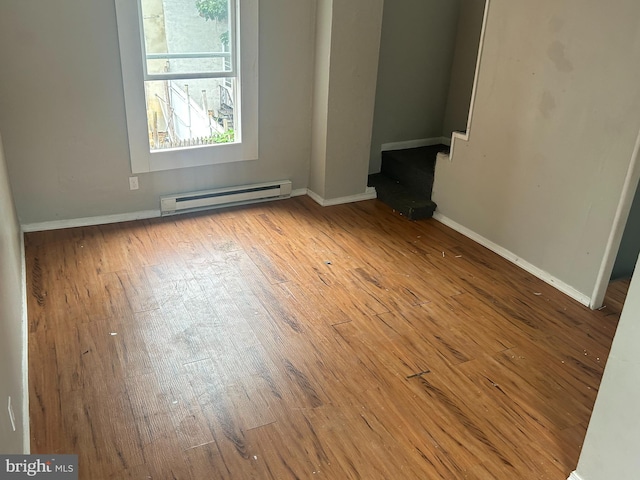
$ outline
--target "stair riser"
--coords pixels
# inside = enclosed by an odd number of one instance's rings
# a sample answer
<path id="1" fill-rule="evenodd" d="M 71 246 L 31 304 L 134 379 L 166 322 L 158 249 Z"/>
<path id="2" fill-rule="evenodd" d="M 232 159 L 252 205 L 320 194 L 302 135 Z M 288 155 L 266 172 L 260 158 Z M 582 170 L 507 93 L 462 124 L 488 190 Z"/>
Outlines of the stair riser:
<path id="1" fill-rule="evenodd" d="M 426 172 L 412 167 L 394 160 L 395 159 L 383 159 L 382 166 L 382 173 L 406 186 L 407 188 L 428 198 L 432 197 L 431 196 L 434 179 L 433 172 Z"/>
<path id="2" fill-rule="evenodd" d="M 377 192 L 377 198 L 382 202 L 388 205 L 396 211 L 411 220 L 418 220 L 431 217 L 437 205 L 423 195 L 412 192 L 402 185 L 382 174 L 369 175 L 368 185 L 375 187 Z"/>
<path id="3" fill-rule="evenodd" d="M 401 150 L 386 151 L 382 152 L 382 165 L 380 174 L 369 176 L 369 184 L 375 186 L 380 200 L 411 220 L 417 220 L 431 217 L 436 207 L 431 198 L 434 179 L 435 165 L 437 154 L 448 147 L 441 145 L 425 147 L 420 147 Z"/>

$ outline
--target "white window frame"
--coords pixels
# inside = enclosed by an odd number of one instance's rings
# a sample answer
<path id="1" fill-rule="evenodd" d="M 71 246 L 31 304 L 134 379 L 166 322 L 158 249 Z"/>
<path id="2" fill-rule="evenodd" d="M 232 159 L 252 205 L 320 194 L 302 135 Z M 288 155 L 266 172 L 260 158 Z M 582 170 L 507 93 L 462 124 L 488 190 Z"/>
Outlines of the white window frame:
<path id="1" fill-rule="evenodd" d="M 236 11 L 236 43 L 235 47 L 238 93 L 234 109 L 235 141 L 231 143 L 167 149 L 150 151 L 144 86 L 146 61 L 143 56 L 139 0 L 116 0 L 116 12 L 119 41 L 131 166 L 132 173 L 140 173 L 258 159 L 258 0 L 234 0 Z"/>

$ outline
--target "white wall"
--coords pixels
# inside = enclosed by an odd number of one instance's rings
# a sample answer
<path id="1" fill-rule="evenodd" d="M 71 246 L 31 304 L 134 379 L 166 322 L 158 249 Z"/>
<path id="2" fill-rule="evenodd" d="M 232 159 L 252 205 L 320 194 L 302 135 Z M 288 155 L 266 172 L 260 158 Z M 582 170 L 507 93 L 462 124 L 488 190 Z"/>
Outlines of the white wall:
<path id="1" fill-rule="evenodd" d="M 329 63 L 328 90 L 325 185 L 324 199 L 333 199 L 365 193 L 369 163 L 369 152 L 372 141 L 372 127 L 374 115 L 374 106 L 384 0 L 332 0 L 331 35 L 331 47 Z"/>
<path id="2" fill-rule="evenodd" d="M 380 172 L 381 159 L 380 152 L 381 144 L 428 138 L 441 137 L 443 130 L 443 124 L 453 57 L 460 0 L 392 0 L 384 2 L 384 9 L 373 126 L 369 172 Z"/>
<path id="3" fill-rule="evenodd" d="M 27 394 L 28 387 L 23 381 L 26 377 L 26 366 L 22 361 L 26 357 L 24 337 L 26 330 L 24 323 L 25 314 L 23 302 L 23 290 L 25 282 L 22 269 L 21 235 L 15 211 L 7 175 L 2 146 L 2 139 L 0 139 L 0 345 L 0 452 L 4 454 L 23 453 L 24 443 L 28 444 L 28 435 L 24 430 L 28 413 L 23 408 L 23 400 Z M 11 395 L 17 430 L 13 431 L 8 414 L 8 399 Z"/>
<path id="4" fill-rule="evenodd" d="M 317 0 L 316 19 L 316 37 L 314 75 L 315 81 L 313 94 L 311 154 L 309 181 L 309 189 L 325 199 L 326 171 L 326 165 L 329 103 L 329 91 L 332 25 L 333 9 L 333 0 Z"/>
<path id="5" fill-rule="evenodd" d="M 3 133 L 7 162 L 21 223 L 29 223 L 159 209 L 160 194 L 288 178 L 292 180 L 294 189 L 307 187 L 311 146 L 311 111 L 313 84 L 315 28 L 315 2 L 288 0 L 260 2 L 260 160 L 140 175 L 140 191 L 129 191 L 128 184 L 130 169 L 114 2 L 63 0 L 44 2 L 5 0 L 0 3 L 0 128 Z"/>
<path id="6" fill-rule="evenodd" d="M 632 280 L 604 373 L 576 471 L 582 480 L 637 480 L 640 472 L 640 456 L 637 451 L 640 444 L 640 411 L 637 407 L 640 403 L 640 358 L 638 354 L 638 345 L 640 341 L 640 274 L 636 273 Z"/>
<path id="7" fill-rule="evenodd" d="M 584 2 L 577 0 L 491 0 L 487 29 L 469 142 L 457 141 L 453 159 L 437 164 L 434 194 L 440 213 L 502 247 L 589 297 L 593 291 L 640 124 L 640 31 L 637 27 L 640 5 L 636 0 L 617 0 L 610 2 Z"/>

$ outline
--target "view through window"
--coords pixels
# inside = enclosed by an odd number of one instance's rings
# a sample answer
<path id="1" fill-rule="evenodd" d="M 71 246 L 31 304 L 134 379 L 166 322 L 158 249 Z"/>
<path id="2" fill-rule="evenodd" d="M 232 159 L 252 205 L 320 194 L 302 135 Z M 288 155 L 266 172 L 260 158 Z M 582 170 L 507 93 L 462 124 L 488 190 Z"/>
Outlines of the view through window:
<path id="1" fill-rule="evenodd" d="M 144 86 L 150 151 L 213 144 L 236 142 L 234 115 L 238 92 L 237 84 L 235 1 L 229 0 L 140 0 L 140 14 L 143 37 L 143 54 Z"/>

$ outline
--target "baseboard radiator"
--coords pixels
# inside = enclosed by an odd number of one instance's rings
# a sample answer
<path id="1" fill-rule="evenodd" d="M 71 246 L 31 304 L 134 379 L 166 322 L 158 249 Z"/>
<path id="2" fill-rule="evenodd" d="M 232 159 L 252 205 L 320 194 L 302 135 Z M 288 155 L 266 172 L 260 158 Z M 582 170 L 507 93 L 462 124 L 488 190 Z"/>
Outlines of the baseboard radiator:
<path id="1" fill-rule="evenodd" d="M 235 205 L 240 205 L 290 197 L 292 189 L 291 180 L 230 187 L 204 191 L 190 192 L 172 195 L 165 195 L 160 197 L 161 209 L 161 215 L 163 216 Z"/>

